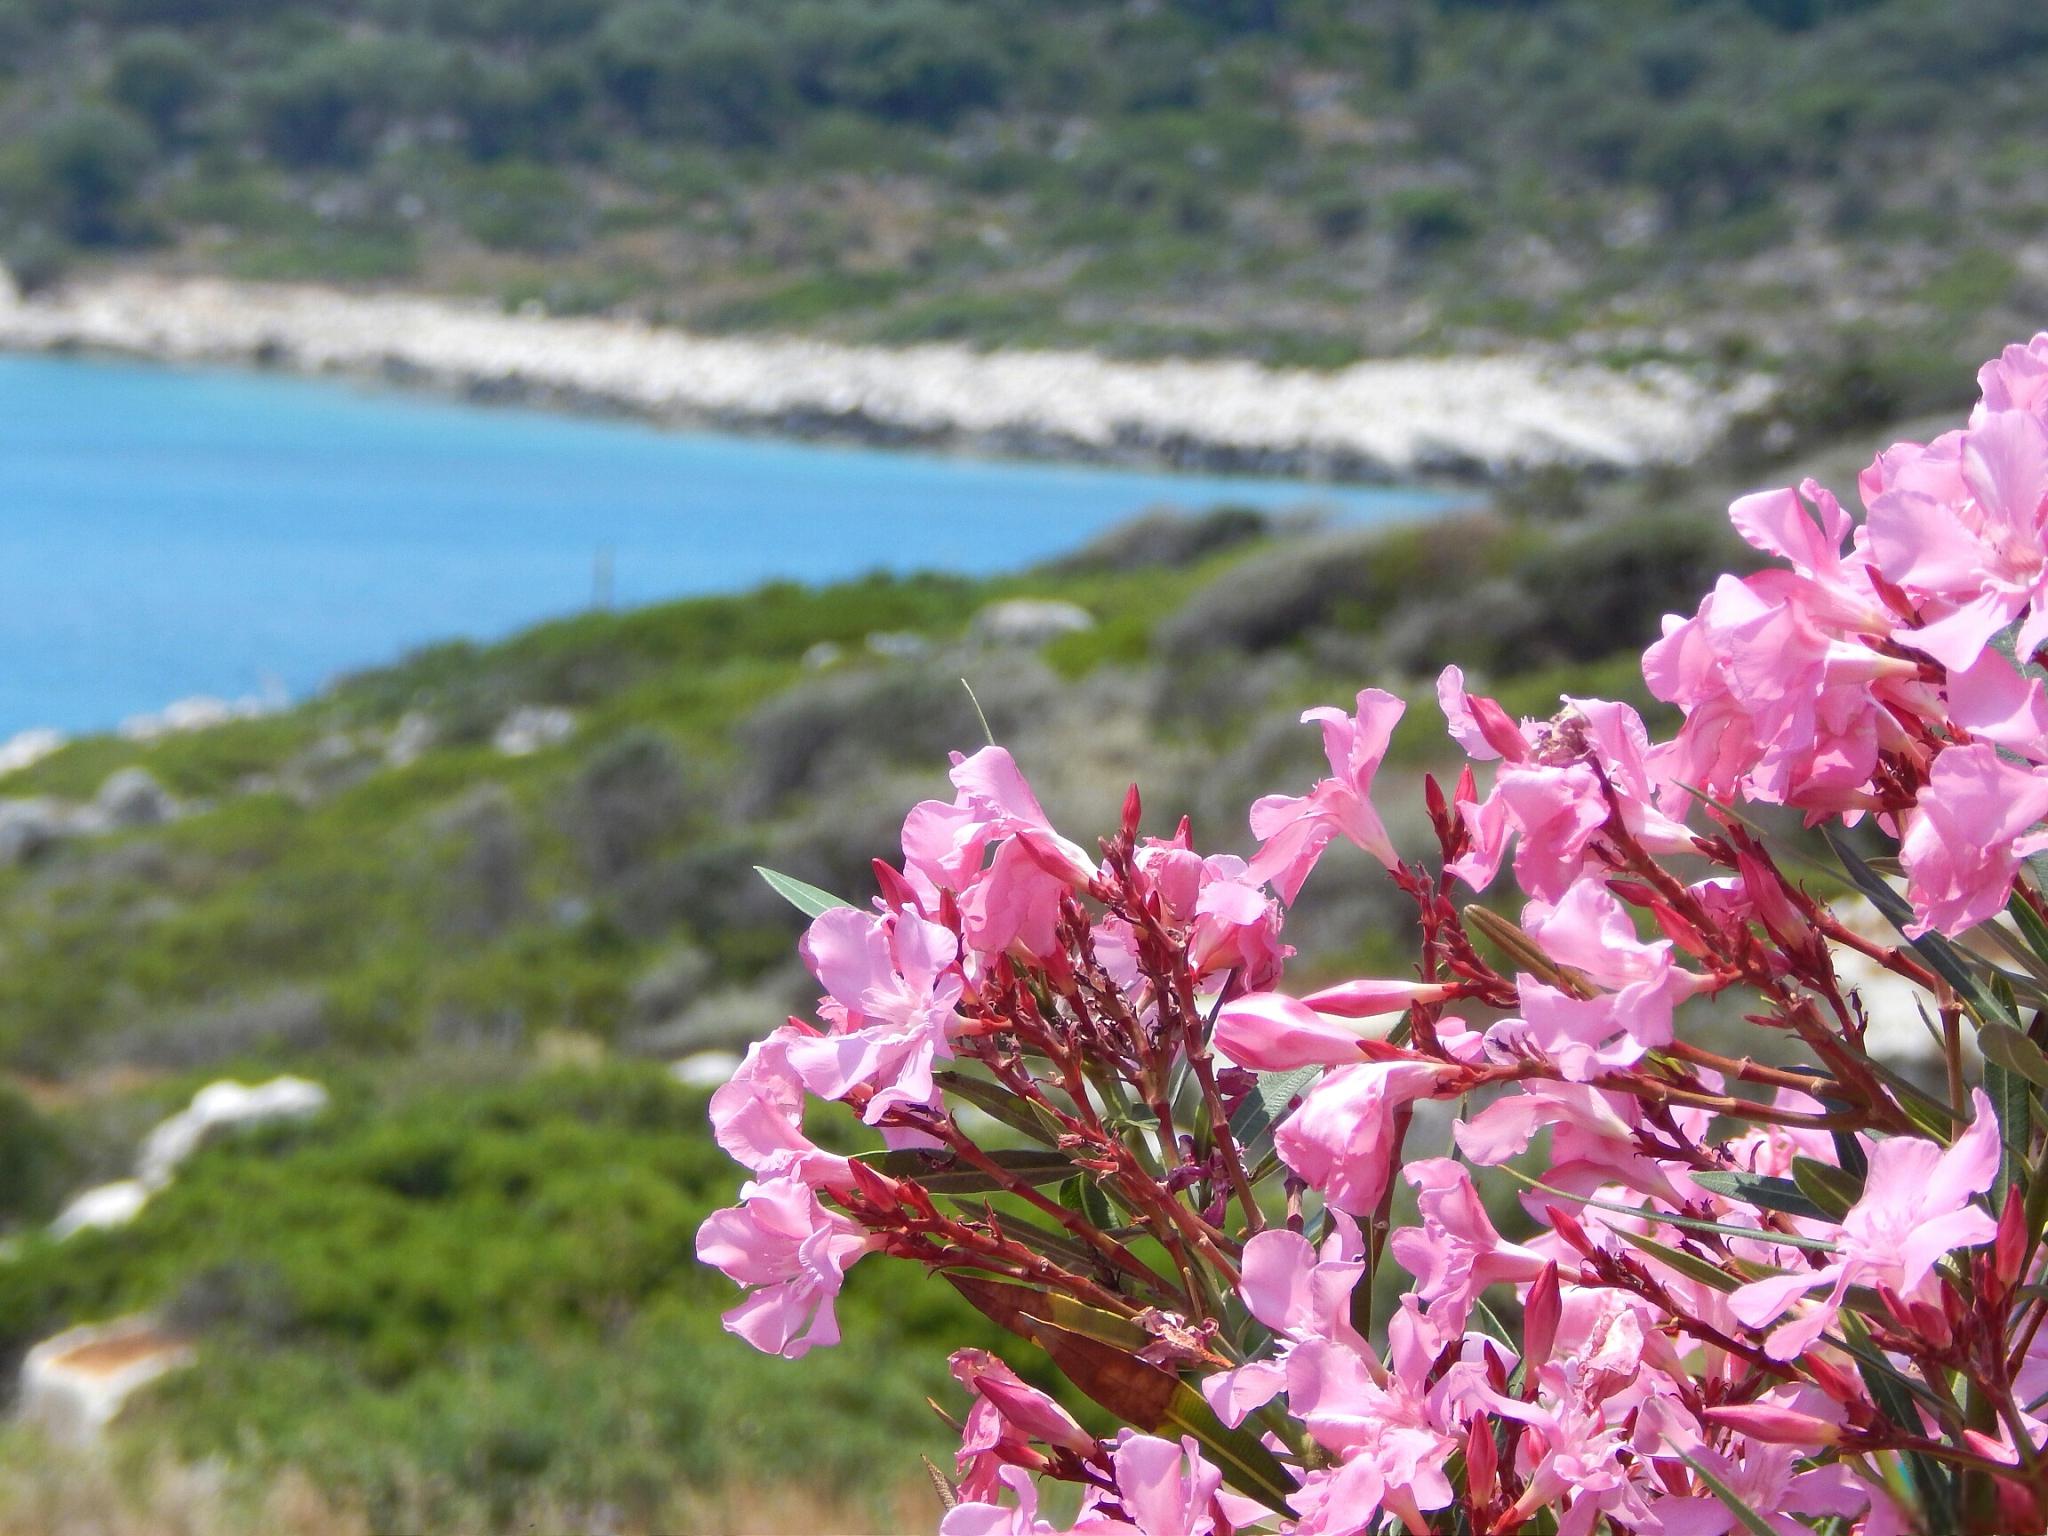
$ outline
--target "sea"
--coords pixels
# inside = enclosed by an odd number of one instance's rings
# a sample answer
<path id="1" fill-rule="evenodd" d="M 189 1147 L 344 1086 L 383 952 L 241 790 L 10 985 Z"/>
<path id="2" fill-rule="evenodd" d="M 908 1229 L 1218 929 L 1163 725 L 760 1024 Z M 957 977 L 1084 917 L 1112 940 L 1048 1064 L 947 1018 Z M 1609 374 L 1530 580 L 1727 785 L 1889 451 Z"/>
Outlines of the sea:
<path id="1" fill-rule="evenodd" d="M 305 696 L 336 676 L 451 637 L 485 640 L 601 602 L 627 606 L 790 579 L 818 584 L 878 570 L 996 573 L 1048 559 L 1145 510 L 1239 505 L 1274 510 L 1316 507 L 1351 523 L 1427 516 L 1455 499 L 1440 492 L 1029 463 L 687 432 L 281 375 L 66 357 L 0 356 L 0 737 L 44 726 L 71 733 L 112 728 L 193 696 L 264 705 Z"/>

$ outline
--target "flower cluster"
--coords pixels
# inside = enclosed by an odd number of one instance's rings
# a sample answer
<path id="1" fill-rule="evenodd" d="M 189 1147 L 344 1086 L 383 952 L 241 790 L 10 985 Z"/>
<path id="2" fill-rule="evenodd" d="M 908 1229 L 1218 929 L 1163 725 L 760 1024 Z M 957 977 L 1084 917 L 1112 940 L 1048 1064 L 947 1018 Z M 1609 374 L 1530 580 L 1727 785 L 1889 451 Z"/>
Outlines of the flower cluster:
<path id="1" fill-rule="evenodd" d="M 1717 587 L 1648 649 L 1644 679 L 1683 721 L 1662 743 L 1626 704 L 1568 697 L 1551 720 L 1518 720 L 1448 667 L 1436 700 L 1468 763 L 1449 792 L 1424 781 L 1435 847 L 1397 850 L 1372 799 L 1404 702 L 1378 689 L 1303 717 L 1321 730 L 1330 775 L 1250 808 L 1250 861 L 1143 834 L 1138 791 L 1094 854 L 1059 834 L 1003 748 L 953 760 L 954 797 L 915 806 L 864 910 L 780 880 L 815 916 L 801 951 L 825 995 L 758 1045 L 710 1105 L 718 1142 L 752 1177 L 699 1234 L 699 1255 L 747 1289 L 726 1324 L 755 1347 L 794 1358 L 838 1338 L 832 1304 L 851 1265 L 877 1254 L 934 1270 L 1124 1426 L 1104 1439 L 984 1350 L 955 1354 L 962 1440 L 939 1528 L 947 1536 L 1469 1533 L 1990 1532 L 2048 1530 L 2048 1152 L 2048 905 L 2026 861 L 2048 843 L 2048 702 L 2034 654 L 2048 638 L 2048 335 L 1989 364 L 1967 428 L 1883 452 L 1861 479 L 1862 524 L 1814 482 L 1737 501 L 1734 525 L 1776 564 Z M 1376 860 L 1415 907 L 1413 974 L 1285 992 L 1284 919 L 1328 849 L 1346 841 Z M 1873 1055 L 1844 954 L 1917 992 L 1945 1050 L 1946 1082 L 1918 1084 Z M 811 1100 L 845 1105 L 878 1144 L 844 1155 L 805 1134 Z M 1894 918 L 1904 942 L 1877 942 L 1823 900 L 1844 892 Z M 1078 1515 L 1062 1526 L 1040 1510 L 1045 1481 L 1078 1484 Z"/>

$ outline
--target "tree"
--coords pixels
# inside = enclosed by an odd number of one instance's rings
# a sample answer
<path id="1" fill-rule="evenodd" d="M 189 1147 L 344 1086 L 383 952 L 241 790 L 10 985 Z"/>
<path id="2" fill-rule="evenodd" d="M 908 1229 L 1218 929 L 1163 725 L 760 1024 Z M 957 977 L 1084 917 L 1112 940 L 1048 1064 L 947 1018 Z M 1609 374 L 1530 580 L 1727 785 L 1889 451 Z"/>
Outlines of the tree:
<path id="1" fill-rule="evenodd" d="M 173 137 L 191 111 L 213 94 L 214 84 L 207 57 L 196 45 L 178 33 L 152 29 L 126 38 L 116 51 L 109 71 L 108 91 L 111 98 L 151 125 L 161 140 Z"/>
<path id="2" fill-rule="evenodd" d="M 140 229 L 134 200 L 154 162 L 155 148 L 149 131 L 129 113 L 109 105 L 96 103 L 78 107 L 46 128 L 37 138 L 33 158 L 52 220 L 65 237 L 80 245 L 111 245 L 133 239 Z"/>

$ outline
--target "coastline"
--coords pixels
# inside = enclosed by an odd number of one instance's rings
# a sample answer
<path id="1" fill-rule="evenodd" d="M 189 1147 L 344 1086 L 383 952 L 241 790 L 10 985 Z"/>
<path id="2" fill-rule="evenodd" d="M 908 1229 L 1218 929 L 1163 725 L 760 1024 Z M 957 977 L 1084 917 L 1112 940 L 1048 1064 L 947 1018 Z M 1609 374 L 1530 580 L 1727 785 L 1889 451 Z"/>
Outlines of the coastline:
<path id="1" fill-rule="evenodd" d="M 1691 459 L 1737 414 L 1768 397 L 1769 381 L 1755 376 L 1718 391 L 1664 364 L 1618 371 L 1527 352 L 1485 357 L 1372 361 L 1327 374 L 1227 361 L 1122 362 L 1073 351 L 986 353 L 943 343 L 888 350 L 782 337 L 707 337 L 623 319 L 508 315 L 484 305 L 410 294 L 360 294 L 324 287 L 126 274 L 81 281 L 25 300 L 0 271 L 0 350 L 93 351 L 172 362 L 242 364 L 381 380 L 475 399 L 605 411 L 668 425 L 1034 458 L 1366 482 L 1437 480 L 1484 482 L 1545 464 L 1622 471 Z"/>

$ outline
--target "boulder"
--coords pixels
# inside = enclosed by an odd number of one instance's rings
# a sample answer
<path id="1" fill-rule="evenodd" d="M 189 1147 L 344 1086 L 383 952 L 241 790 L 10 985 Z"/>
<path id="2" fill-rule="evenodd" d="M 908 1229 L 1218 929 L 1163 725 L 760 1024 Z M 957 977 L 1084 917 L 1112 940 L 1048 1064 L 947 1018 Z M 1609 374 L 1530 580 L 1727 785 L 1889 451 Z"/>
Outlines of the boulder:
<path id="1" fill-rule="evenodd" d="M 187 1108 L 161 1122 L 147 1137 L 138 1156 L 137 1173 L 142 1184 L 153 1191 L 167 1184 L 174 1169 L 219 1130 L 312 1116 L 325 1108 L 330 1098 L 322 1085 L 286 1075 L 253 1087 L 229 1080 L 217 1081 L 199 1090 Z"/>
<path id="2" fill-rule="evenodd" d="M 191 1343 L 143 1315 L 103 1324 L 76 1327 L 33 1346 L 22 1361 L 16 1410 L 23 1420 L 38 1425 L 51 1440 L 78 1448 L 92 1443 L 115 1418 L 129 1397 L 143 1386 L 193 1360 Z"/>
<path id="3" fill-rule="evenodd" d="M 729 1082 L 741 1065 L 742 1058 L 735 1052 L 719 1050 L 695 1052 L 673 1063 L 669 1069 L 671 1076 L 683 1086 L 701 1088 L 718 1088 Z"/>
<path id="4" fill-rule="evenodd" d="M 137 1179 L 127 1179 L 93 1187 L 74 1197 L 51 1222 L 48 1234 L 60 1241 L 82 1230 L 114 1228 L 126 1225 L 138 1215 L 149 1199 L 150 1189 Z"/>
<path id="5" fill-rule="evenodd" d="M 78 829 L 73 816 L 65 806 L 47 796 L 0 800 L 0 866 L 14 866 L 32 862 L 61 842 L 77 835 Z"/>
<path id="6" fill-rule="evenodd" d="M 1087 631 L 1095 626 L 1095 618 L 1078 604 L 1054 599 L 1016 598 L 993 603 L 978 610 L 970 624 L 970 637 L 988 644 L 1033 647 L 1044 644 L 1063 635 Z"/>
<path id="7" fill-rule="evenodd" d="M 513 756 L 529 755 L 566 740 L 575 730 L 575 717 L 570 710 L 554 706 L 520 706 L 501 722 L 493 736 L 493 745 L 502 755 Z"/>
<path id="8" fill-rule="evenodd" d="M 116 771 L 103 782 L 94 798 L 93 807 L 110 829 L 121 830 L 161 825 L 174 819 L 178 813 L 178 804 L 166 788 L 146 768 L 131 766 Z"/>

